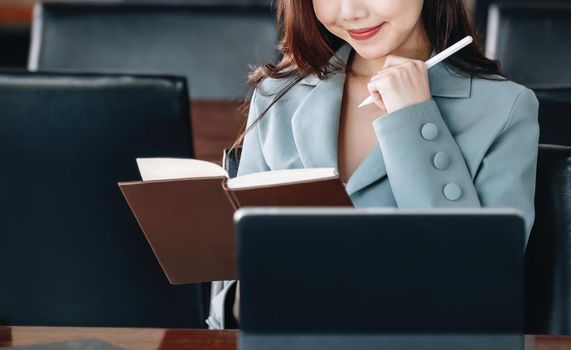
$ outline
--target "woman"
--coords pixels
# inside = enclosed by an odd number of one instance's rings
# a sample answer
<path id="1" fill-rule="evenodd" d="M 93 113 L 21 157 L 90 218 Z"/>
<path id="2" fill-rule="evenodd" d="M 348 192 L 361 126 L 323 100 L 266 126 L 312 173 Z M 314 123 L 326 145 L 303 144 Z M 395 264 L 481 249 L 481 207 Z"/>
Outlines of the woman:
<path id="1" fill-rule="evenodd" d="M 508 207 L 521 209 L 529 233 L 534 219 L 534 193 L 539 129 L 537 121 L 538 103 L 533 91 L 502 78 L 497 62 L 486 59 L 477 41 L 428 72 L 423 62 L 468 35 L 474 36 L 463 0 L 278 0 L 278 14 L 283 27 L 282 60 L 277 66 L 267 65 L 256 70 L 251 77 L 255 90 L 251 102 L 238 175 L 289 168 L 336 167 L 355 207 L 439 208 L 450 207 Z M 228 327 L 233 284 L 226 283 L 225 288 L 214 297 L 209 323 L 212 328 Z M 357 107 L 369 94 L 375 98 L 375 104 L 362 108 Z M 238 314 L 236 297 L 233 314 Z"/>

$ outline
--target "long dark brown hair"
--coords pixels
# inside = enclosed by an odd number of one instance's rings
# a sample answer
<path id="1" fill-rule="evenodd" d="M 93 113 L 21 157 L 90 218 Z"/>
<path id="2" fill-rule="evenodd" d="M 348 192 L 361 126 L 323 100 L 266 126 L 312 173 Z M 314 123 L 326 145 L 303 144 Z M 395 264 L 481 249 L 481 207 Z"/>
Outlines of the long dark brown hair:
<path id="1" fill-rule="evenodd" d="M 298 82 L 308 75 L 314 75 L 325 80 L 332 71 L 343 69 L 341 62 L 330 63 L 331 57 L 345 43 L 329 32 L 318 20 L 314 12 L 312 0 L 277 0 L 276 11 L 282 37 L 280 42 L 281 60 L 276 64 L 269 63 L 256 68 L 249 76 L 248 82 L 255 88 L 266 78 L 286 79 L 287 82 L 281 90 L 273 93 L 274 97 L 272 101 L 250 126 L 245 130 L 245 122 L 241 133 L 232 147 L 238 146 L 249 131 L 255 127 L 273 105 Z M 474 37 L 474 42 L 448 59 L 448 64 L 456 70 L 486 79 L 502 79 L 499 62 L 485 57 L 482 46 L 467 12 L 465 0 L 425 0 L 421 14 L 424 27 L 433 50 L 438 53 L 468 35 Z M 250 103 L 246 100 L 245 107 Z"/>

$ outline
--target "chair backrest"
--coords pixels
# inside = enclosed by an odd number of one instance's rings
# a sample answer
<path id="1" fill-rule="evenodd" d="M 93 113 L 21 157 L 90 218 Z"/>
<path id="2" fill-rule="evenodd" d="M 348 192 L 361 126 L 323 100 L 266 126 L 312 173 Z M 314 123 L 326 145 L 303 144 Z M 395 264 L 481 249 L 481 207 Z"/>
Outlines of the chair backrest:
<path id="1" fill-rule="evenodd" d="M 29 29 L 24 26 L 12 26 L 3 24 L 0 27 L 0 42 L 2 46 L 2 53 L 0 56 L 0 69 L 12 69 L 16 68 L 23 69 L 25 68 L 30 44 L 30 36 Z M 0 6 L 2 6 L 3 2 L 0 2 Z M 2 8 L 0 11 L 4 11 Z"/>
<path id="2" fill-rule="evenodd" d="M 512 2 L 495 4 L 490 7 L 490 14 L 488 20 L 486 55 L 491 58 L 500 60 L 502 64 L 502 70 L 510 79 L 534 89 L 541 88 L 552 88 L 571 87 L 571 48 L 568 37 L 571 32 L 571 2 Z"/>
<path id="3" fill-rule="evenodd" d="M 502 1 L 494 0 L 471 0 L 474 2 L 473 7 L 473 11 L 475 22 L 476 28 L 481 37 L 485 38 L 487 34 L 486 32 L 487 30 L 488 19 L 490 7 L 492 4 L 499 3 L 516 3 L 529 2 L 529 0 L 500 0 Z M 548 0 L 551 2 L 567 2 L 570 0 Z"/>
<path id="4" fill-rule="evenodd" d="M 539 107 L 540 143 L 547 144 L 553 144 L 571 146 L 571 82 L 569 88 L 553 89 L 536 89 L 535 92 L 540 102 Z"/>
<path id="5" fill-rule="evenodd" d="M 571 335 L 571 147 L 547 145 L 540 145 L 538 161 L 536 195 L 535 203 L 536 219 L 525 254 L 526 280 L 526 334 L 562 334 Z"/>
<path id="6" fill-rule="evenodd" d="M 222 6 L 161 4 L 83 4 L 47 3 L 38 5 L 34 14 L 32 45 L 29 63 L 30 70 L 58 70 L 124 73 L 174 74 L 188 77 L 193 99 L 226 100 L 243 100 L 247 92 L 246 79 L 250 66 L 275 60 L 278 56 L 277 45 L 278 37 L 274 14 L 270 6 L 239 4 Z"/>
<path id="7" fill-rule="evenodd" d="M 166 77 L 79 75 L 7 73 L 0 75 L 0 157 L 2 164 L 0 174 L 0 248 L 0 324 L 60 326 L 183 327 L 202 327 L 204 316 L 200 286 L 172 286 L 168 282 L 116 183 L 139 179 L 135 158 L 161 156 L 192 157 L 187 85 L 184 77 Z"/>

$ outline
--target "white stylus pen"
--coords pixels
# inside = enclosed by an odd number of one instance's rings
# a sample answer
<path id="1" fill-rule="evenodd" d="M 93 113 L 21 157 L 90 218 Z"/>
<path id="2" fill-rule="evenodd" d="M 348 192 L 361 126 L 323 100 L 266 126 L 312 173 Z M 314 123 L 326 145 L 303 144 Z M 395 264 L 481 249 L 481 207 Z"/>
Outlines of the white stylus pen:
<path id="1" fill-rule="evenodd" d="M 431 58 L 425 62 L 427 69 L 429 69 L 441 62 L 455 53 L 467 46 L 473 42 L 473 38 L 470 36 L 468 36 Z M 369 96 L 357 107 L 360 108 L 368 105 L 374 103 L 374 98 L 371 96 Z"/>

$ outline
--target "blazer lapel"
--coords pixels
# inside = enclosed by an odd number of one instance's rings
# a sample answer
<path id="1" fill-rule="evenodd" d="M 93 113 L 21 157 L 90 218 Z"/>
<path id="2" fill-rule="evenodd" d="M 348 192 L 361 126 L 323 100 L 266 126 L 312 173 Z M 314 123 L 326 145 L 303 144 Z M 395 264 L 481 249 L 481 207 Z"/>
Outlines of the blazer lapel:
<path id="1" fill-rule="evenodd" d="M 321 80 L 312 75 L 301 80 L 299 84 L 315 86 L 312 91 L 304 98 L 294 113 L 291 121 L 294 140 L 302 162 L 306 168 L 330 167 L 337 168 L 338 141 L 339 121 L 345 78 L 345 71 L 338 71 L 330 74 L 327 79 Z M 350 45 L 343 45 L 336 53 L 332 60 L 337 59 L 346 65 L 351 49 Z"/>
<path id="2" fill-rule="evenodd" d="M 345 188 L 346 192 L 350 195 L 368 186 L 387 175 L 383 157 L 380 147 L 376 145 L 352 174 L 347 183 Z"/>
<path id="3" fill-rule="evenodd" d="M 292 117 L 292 127 L 295 143 L 302 162 L 306 168 L 331 167 L 338 169 L 338 139 L 340 115 L 345 79 L 345 72 L 337 72 L 330 75 L 329 79 L 321 80 L 312 75 L 301 80 L 300 84 L 314 86 L 314 88 L 302 101 Z M 432 97 L 457 98 L 469 98 L 471 90 L 471 76 L 463 73 L 457 73 L 442 63 L 429 70 L 429 80 Z M 346 191 L 350 195 L 368 186 L 387 175 L 383 157 L 380 147 L 374 147 L 351 176 L 346 186 Z M 335 56 L 346 64 L 352 49 L 347 43 L 337 51 Z"/>
<path id="4" fill-rule="evenodd" d="M 292 127 L 294 139 L 297 148 L 302 162 L 306 168 L 329 167 L 333 167 L 337 168 L 337 151 L 340 110 L 341 106 L 343 89 L 345 78 L 345 74 L 336 74 L 318 84 L 306 97 L 295 112 L 292 118 Z"/>
<path id="5" fill-rule="evenodd" d="M 430 89 L 432 97 L 459 98 L 469 98 L 471 93 L 471 84 L 472 78 L 470 74 L 462 72 L 457 72 L 449 65 L 443 62 L 433 67 L 428 72 Z"/>

